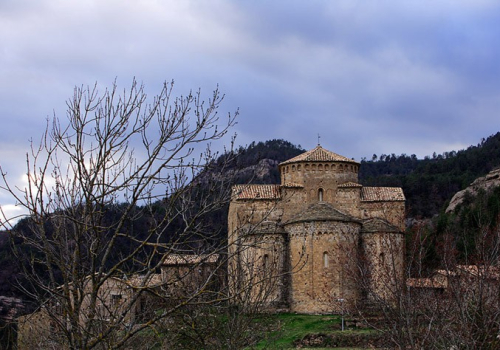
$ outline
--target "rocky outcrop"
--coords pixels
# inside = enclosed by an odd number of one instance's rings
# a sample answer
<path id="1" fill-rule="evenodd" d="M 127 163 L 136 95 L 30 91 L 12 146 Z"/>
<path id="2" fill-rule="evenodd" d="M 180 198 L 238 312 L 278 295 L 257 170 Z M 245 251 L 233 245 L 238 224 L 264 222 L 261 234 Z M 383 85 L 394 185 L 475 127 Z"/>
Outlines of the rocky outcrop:
<path id="1" fill-rule="evenodd" d="M 269 159 L 261 159 L 257 164 L 253 164 L 248 166 L 236 169 L 230 170 L 225 174 L 222 174 L 227 177 L 231 177 L 232 179 L 236 179 L 238 183 L 250 183 L 254 182 L 261 183 L 269 183 L 273 169 L 277 172 L 279 162 L 277 160 Z"/>
<path id="2" fill-rule="evenodd" d="M 457 206 L 462 203 L 467 193 L 473 196 L 477 195 L 479 190 L 482 189 L 488 191 L 496 187 L 500 186 L 500 168 L 498 168 L 493 170 L 485 176 L 478 178 L 473 182 L 465 189 L 456 193 L 452 198 L 446 210 L 447 213 L 455 210 Z"/>
<path id="3" fill-rule="evenodd" d="M 244 184 L 256 182 L 263 183 L 277 183 L 271 179 L 273 170 L 279 177 L 278 167 L 279 161 L 272 159 L 262 159 L 257 163 L 242 167 L 227 168 L 222 170 L 217 168 L 211 169 L 198 175 L 198 177 L 192 182 L 204 184 L 211 183 L 214 181 L 230 183 L 232 184 L 237 183 L 242 183 Z"/>

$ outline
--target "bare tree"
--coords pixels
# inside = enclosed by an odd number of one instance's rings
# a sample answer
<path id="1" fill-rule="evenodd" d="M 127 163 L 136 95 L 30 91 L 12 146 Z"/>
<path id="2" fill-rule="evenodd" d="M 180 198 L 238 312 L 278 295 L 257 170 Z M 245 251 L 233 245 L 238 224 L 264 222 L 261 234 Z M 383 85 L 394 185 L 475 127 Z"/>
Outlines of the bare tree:
<path id="1" fill-rule="evenodd" d="M 379 330 L 393 347 L 401 349 L 431 349 L 435 348 L 452 349 L 496 349 L 499 345 L 498 335 L 500 330 L 500 269 L 498 266 L 499 232 L 498 226 L 491 228 L 484 224 L 478 227 L 474 249 L 467 251 L 466 258 L 460 258 L 457 253 L 456 244 L 463 232 L 444 232 L 439 245 L 439 268 L 427 272 L 424 260 L 430 248 L 427 235 L 432 228 L 420 223 L 415 225 L 409 230 L 407 240 L 405 279 L 407 283 L 394 285 L 386 290 L 393 296 L 389 299 L 376 297 L 372 299 L 369 309 L 360 309 L 359 313 L 369 325 Z M 394 275 L 393 269 L 385 267 L 376 277 L 375 283 L 389 279 Z M 376 296 L 376 288 L 362 273 L 360 282 L 368 293 Z M 387 248 L 386 259 L 393 259 L 394 252 Z"/>
<path id="2" fill-rule="evenodd" d="M 18 205 L 26 209 L 29 215 L 13 228 L 9 223 L 12 218 L 4 218 L 2 225 L 10 230 L 15 254 L 23 267 L 27 282 L 22 287 L 39 304 L 44 313 L 37 315 L 49 329 L 38 341 L 46 347 L 78 349 L 119 348 L 145 329 L 153 327 L 182 306 L 194 302 L 205 289 L 197 288 L 180 303 L 159 308 L 147 320 L 137 321 L 136 313 L 138 304 L 147 292 L 162 297 L 166 281 L 154 282 L 165 255 L 196 251 L 207 256 L 225 251 L 226 247 L 217 244 L 219 238 L 213 228 L 205 225 L 204 216 L 224 204 L 229 198 L 229 186 L 219 186 L 217 191 L 210 182 L 203 184 L 192 180 L 212 163 L 216 155 L 211 152 L 209 143 L 224 136 L 234 124 L 237 112 L 224 119 L 216 113 L 224 97 L 217 88 L 207 101 L 203 101 L 200 91 L 176 98 L 172 97 L 173 83 L 165 83 L 158 95 L 149 101 L 143 87 L 134 80 L 129 90 L 120 91 L 115 82 L 111 88 L 99 93 L 97 86 L 75 88 L 65 119 L 54 117 L 47 127 L 39 144 L 32 143 L 31 150 L 26 157 L 27 187 L 14 187 L 1 167 L 2 181 L 0 188 L 14 197 Z M 114 297 L 109 291 L 117 286 L 127 290 L 126 298 L 121 293 Z"/>

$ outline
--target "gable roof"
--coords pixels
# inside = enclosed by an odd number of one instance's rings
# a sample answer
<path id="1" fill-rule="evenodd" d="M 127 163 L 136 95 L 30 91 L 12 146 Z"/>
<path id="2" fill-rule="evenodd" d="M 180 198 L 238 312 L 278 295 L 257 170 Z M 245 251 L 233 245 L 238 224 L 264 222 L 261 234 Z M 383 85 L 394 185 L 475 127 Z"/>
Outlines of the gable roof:
<path id="1" fill-rule="evenodd" d="M 361 190 L 361 200 L 367 202 L 392 201 L 405 201 L 405 197 L 402 188 L 396 187 L 363 187 Z"/>
<path id="2" fill-rule="evenodd" d="M 199 255 L 181 254 L 168 254 L 164 259 L 162 265 L 187 265 L 205 263 L 214 263 L 218 260 L 219 256 L 218 254 L 203 254 Z"/>
<path id="3" fill-rule="evenodd" d="M 297 183 L 293 183 L 289 182 L 291 183 L 286 183 L 282 184 L 282 187 L 289 188 L 301 188 L 305 187 L 301 184 Z"/>
<path id="4" fill-rule="evenodd" d="M 289 224 L 298 222 L 313 221 L 330 221 L 353 222 L 359 222 L 359 220 L 353 217 L 343 213 L 338 210 L 332 205 L 326 202 L 318 202 L 309 206 L 308 208 L 296 215 L 285 224 Z"/>
<path id="5" fill-rule="evenodd" d="M 446 280 L 440 280 L 432 278 L 407 278 L 406 281 L 406 286 L 409 287 L 415 288 L 436 289 L 443 289 L 448 287 L 448 281 Z"/>
<path id="6" fill-rule="evenodd" d="M 387 221 L 381 218 L 370 218 L 362 221 L 363 225 L 361 231 L 361 232 L 366 233 L 386 232 L 387 233 L 402 233 L 400 229 L 395 226 L 391 224 Z"/>
<path id="7" fill-rule="evenodd" d="M 232 191 L 233 189 L 233 196 L 237 199 L 280 199 L 281 197 L 280 185 L 272 184 L 251 184 L 247 185 L 234 185 Z"/>
<path id="8" fill-rule="evenodd" d="M 488 279 L 492 279 L 499 280 L 500 278 L 500 269 L 498 266 L 476 265 L 457 265 L 457 274 L 468 274 L 475 277 L 480 277 Z"/>
<path id="9" fill-rule="evenodd" d="M 256 224 L 246 224 L 241 227 L 241 232 L 248 235 L 257 234 L 285 234 L 286 232 L 282 226 L 280 222 L 270 220 L 266 220 Z"/>
<path id="10" fill-rule="evenodd" d="M 358 183 L 352 182 L 348 182 L 346 183 L 345 183 L 338 185 L 338 188 L 358 188 L 362 187 L 362 185 Z"/>
<path id="11" fill-rule="evenodd" d="M 155 287 L 162 285 L 164 281 L 163 280 L 161 276 L 161 274 L 154 274 L 147 276 L 135 275 L 130 278 L 131 279 L 126 280 L 126 283 L 133 288 L 146 287 L 150 288 Z"/>
<path id="12" fill-rule="evenodd" d="M 337 154 L 333 152 L 326 150 L 319 145 L 313 149 L 299 155 L 293 158 L 283 162 L 279 164 L 281 165 L 299 162 L 347 162 L 351 163 L 360 164 L 353 160 Z"/>

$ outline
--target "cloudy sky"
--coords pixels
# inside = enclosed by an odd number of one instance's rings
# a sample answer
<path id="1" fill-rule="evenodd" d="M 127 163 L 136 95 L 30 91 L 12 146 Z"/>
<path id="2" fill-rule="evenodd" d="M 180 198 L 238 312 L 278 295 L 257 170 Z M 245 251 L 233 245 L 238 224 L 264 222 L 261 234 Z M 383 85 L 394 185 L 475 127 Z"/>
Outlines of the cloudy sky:
<path id="1" fill-rule="evenodd" d="M 14 177 L 22 173 L 22 160 L 30 138 L 38 138 L 48 116 L 64 117 L 67 100 L 76 86 L 98 83 L 102 87 L 110 86 L 116 77 L 120 86 L 127 87 L 135 76 L 151 95 L 160 90 L 163 81 L 176 80 L 175 93 L 180 95 L 199 88 L 208 95 L 218 85 L 226 96 L 221 112 L 229 112 L 239 108 L 241 113 L 235 130 L 238 145 L 282 137 L 309 150 L 317 144 L 319 133 L 323 147 L 357 160 L 381 153 L 414 154 L 421 158 L 432 153 L 463 149 L 499 131 L 497 116 L 500 110 L 500 2 L 493 0 L 394 1 L 318 0 L 298 1 L 202 0 L 0 0 L 0 163 Z"/>

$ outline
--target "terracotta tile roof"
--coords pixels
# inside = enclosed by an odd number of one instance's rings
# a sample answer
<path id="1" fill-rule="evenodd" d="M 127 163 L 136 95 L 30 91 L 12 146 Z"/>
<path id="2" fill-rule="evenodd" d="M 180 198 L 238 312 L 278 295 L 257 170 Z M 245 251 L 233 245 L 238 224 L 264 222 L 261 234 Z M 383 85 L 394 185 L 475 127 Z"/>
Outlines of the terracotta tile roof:
<path id="1" fill-rule="evenodd" d="M 479 276 L 485 278 L 496 279 L 500 279 L 500 269 L 498 266 L 470 265 L 457 265 L 457 273 L 466 273 L 472 276 L 477 277 Z"/>
<path id="2" fill-rule="evenodd" d="M 458 276 L 458 273 L 454 271 L 442 269 L 437 269 L 439 270 L 435 270 L 434 273 L 436 275 L 441 275 L 447 277 L 453 277 Z"/>
<path id="3" fill-rule="evenodd" d="M 408 287 L 419 288 L 447 288 L 448 284 L 449 278 L 460 278 L 481 277 L 490 280 L 500 280 L 500 269 L 498 266 L 470 265 L 456 265 L 453 270 L 446 270 L 444 269 L 436 270 L 431 278 L 411 278 L 407 279 L 406 284 Z"/>
<path id="4" fill-rule="evenodd" d="M 363 225 L 361 231 L 361 232 L 365 233 L 388 232 L 397 233 L 401 233 L 401 230 L 395 226 L 391 224 L 385 220 L 380 218 L 368 218 L 370 219 L 363 220 Z"/>
<path id="5" fill-rule="evenodd" d="M 127 286 L 133 288 L 150 288 L 158 286 L 162 284 L 161 274 L 152 274 L 148 276 L 142 275 L 134 275 L 129 277 L 125 276 L 121 277 L 114 276 L 106 277 L 106 281 L 115 281 L 117 286 L 124 286 L 123 287 Z M 91 288 L 92 283 L 91 275 L 86 275 L 84 283 L 84 289 Z M 61 289 L 65 287 L 62 285 L 56 288 Z M 69 283 L 70 288 L 72 288 L 73 282 Z"/>
<path id="6" fill-rule="evenodd" d="M 405 201 L 405 197 L 403 192 L 401 188 L 397 187 L 363 187 L 361 191 L 361 200 L 369 202 L 386 201 Z"/>
<path id="7" fill-rule="evenodd" d="M 301 188 L 305 187 L 301 184 L 295 183 L 286 183 L 282 185 L 282 187 L 293 188 Z"/>
<path id="8" fill-rule="evenodd" d="M 319 145 L 317 147 L 311 150 L 301 154 L 291 159 L 281 163 L 280 165 L 298 162 L 346 162 L 360 164 L 353 160 L 337 154 L 333 152 L 326 150 Z"/>
<path id="9" fill-rule="evenodd" d="M 210 263 L 214 263 L 218 260 L 219 256 L 218 254 L 208 254 L 210 255 L 204 254 L 199 255 L 179 254 L 169 254 L 164 258 L 163 265 L 184 265 L 189 264 Z"/>
<path id="10" fill-rule="evenodd" d="M 446 281 L 434 280 L 436 279 L 428 278 L 409 278 L 406 280 L 406 284 L 408 287 L 417 288 L 447 288 L 448 285 Z"/>
<path id="11" fill-rule="evenodd" d="M 247 224 L 241 227 L 241 232 L 248 235 L 257 234 L 286 234 L 286 232 L 280 223 L 275 221 L 267 220 L 256 224 Z"/>
<path id="12" fill-rule="evenodd" d="M 348 183 L 341 184 L 337 187 L 342 188 L 349 188 L 358 187 L 362 187 L 362 185 L 357 183 L 351 182 L 346 182 Z"/>
<path id="13" fill-rule="evenodd" d="M 138 288 L 139 287 L 148 287 L 150 288 L 160 286 L 163 282 L 161 275 L 162 274 L 151 274 L 147 279 L 147 281 L 145 276 L 132 276 L 130 279 L 126 280 L 122 280 L 126 283 L 132 287 Z"/>
<path id="14" fill-rule="evenodd" d="M 249 185 L 237 185 L 233 186 L 233 195 L 238 199 L 281 199 L 280 185 L 271 185 L 261 184 L 259 185 L 253 184 Z"/>
<path id="15" fill-rule="evenodd" d="M 299 222 L 320 221 L 330 221 L 351 222 L 355 222 L 359 223 L 359 220 L 349 215 L 343 213 L 338 210 L 332 205 L 326 202 L 318 202 L 310 205 L 304 210 L 290 219 L 286 224 L 290 224 Z"/>

